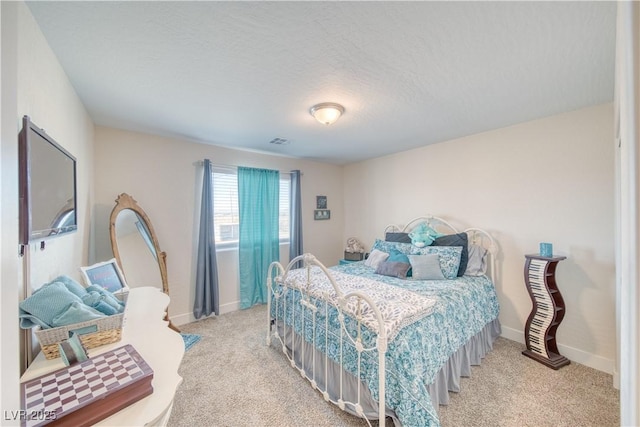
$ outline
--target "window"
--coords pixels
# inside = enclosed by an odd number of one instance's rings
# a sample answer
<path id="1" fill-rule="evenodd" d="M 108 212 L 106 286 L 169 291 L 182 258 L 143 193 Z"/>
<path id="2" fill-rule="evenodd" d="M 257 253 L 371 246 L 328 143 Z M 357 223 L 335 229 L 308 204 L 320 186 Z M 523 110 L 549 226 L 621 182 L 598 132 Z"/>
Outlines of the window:
<path id="1" fill-rule="evenodd" d="M 236 171 L 220 170 L 213 169 L 213 190 L 215 242 L 217 248 L 230 248 L 237 247 L 239 235 L 239 215 L 237 181 L 237 175 Z M 290 202 L 290 178 L 288 174 L 281 174 L 280 180 L 279 199 L 279 235 L 281 244 L 289 242 L 289 234 L 290 214 L 289 210 Z"/>

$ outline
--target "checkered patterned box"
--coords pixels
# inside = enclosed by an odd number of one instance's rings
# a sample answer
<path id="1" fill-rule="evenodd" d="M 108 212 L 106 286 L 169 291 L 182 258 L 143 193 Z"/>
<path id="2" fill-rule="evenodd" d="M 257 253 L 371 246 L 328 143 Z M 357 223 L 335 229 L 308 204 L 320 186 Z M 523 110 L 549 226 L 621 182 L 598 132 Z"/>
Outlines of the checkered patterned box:
<path id="1" fill-rule="evenodd" d="M 25 382 L 21 388 L 22 414 L 22 425 L 26 427 L 34 427 L 46 425 L 73 426 L 90 426 L 141 399 L 153 393 L 152 381 L 153 371 L 131 344 L 123 346 L 89 359 L 81 363 L 64 368 Z"/>

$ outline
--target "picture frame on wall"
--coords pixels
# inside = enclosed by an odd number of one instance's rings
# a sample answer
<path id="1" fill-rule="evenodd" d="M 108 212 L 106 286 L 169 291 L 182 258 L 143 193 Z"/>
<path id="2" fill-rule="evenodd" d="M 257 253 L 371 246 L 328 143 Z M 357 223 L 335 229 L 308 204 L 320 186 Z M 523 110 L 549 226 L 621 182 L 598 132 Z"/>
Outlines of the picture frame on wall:
<path id="1" fill-rule="evenodd" d="M 326 209 L 316 209 L 318 210 L 314 210 L 314 220 L 329 220 L 330 218 L 330 210 Z"/>
<path id="2" fill-rule="evenodd" d="M 327 208 L 327 197 L 322 195 L 317 195 L 319 196 L 316 196 L 317 203 L 317 207 L 315 207 L 319 210 L 326 210 Z"/>
<path id="3" fill-rule="evenodd" d="M 129 289 L 127 285 L 123 274 L 117 263 L 116 259 L 114 258 L 108 261 L 96 263 L 90 266 L 82 267 L 80 268 L 87 286 L 94 285 L 98 286 L 114 294 L 128 292 Z"/>

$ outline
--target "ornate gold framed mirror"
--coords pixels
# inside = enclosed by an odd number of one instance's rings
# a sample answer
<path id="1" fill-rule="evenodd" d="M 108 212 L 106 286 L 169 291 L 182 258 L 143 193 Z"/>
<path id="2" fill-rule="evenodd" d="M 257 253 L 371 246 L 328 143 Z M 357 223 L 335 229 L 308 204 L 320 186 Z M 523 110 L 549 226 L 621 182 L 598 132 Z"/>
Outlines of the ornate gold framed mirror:
<path id="1" fill-rule="evenodd" d="M 169 296 L 169 288 L 166 263 L 166 253 L 161 250 L 152 223 L 143 209 L 138 205 L 136 200 L 125 192 L 117 197 L 115 205 L 110 216 L 110 238 L 113 254 L 122 272 L 129 287 L 144 286 L 161 286 L 162 291 Z M 172 324 L 167 314 L 165 318 L 169 323 L 169 327 L 179 332 L 179 329 Z"/>

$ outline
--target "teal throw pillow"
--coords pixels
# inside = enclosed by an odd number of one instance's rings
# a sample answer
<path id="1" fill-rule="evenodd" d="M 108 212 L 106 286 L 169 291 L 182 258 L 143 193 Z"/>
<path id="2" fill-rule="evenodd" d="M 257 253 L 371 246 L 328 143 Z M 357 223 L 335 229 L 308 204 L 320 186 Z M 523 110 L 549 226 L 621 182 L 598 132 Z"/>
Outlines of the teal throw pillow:
<path id="1" fill-rule="evenodd" d="M 398 262 L 408 264 L 410 264 L 409 257 L 404 253 L 397 249 L 393 248 L 391 250 L 390 248 L 389 256 L 386 261 L 391 262 Z M 412 270 L 410 266 L 408 270 L 406 273 L 406 277 L 412 277 Z"/>

